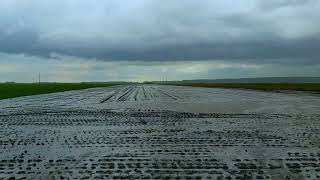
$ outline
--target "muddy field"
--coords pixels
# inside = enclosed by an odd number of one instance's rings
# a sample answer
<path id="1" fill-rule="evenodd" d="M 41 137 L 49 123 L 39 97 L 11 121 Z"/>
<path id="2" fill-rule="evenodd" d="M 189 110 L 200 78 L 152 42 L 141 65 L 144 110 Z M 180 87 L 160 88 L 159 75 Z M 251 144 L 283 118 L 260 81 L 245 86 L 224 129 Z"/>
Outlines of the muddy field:
<path id="1" fill-rule="evenodd" d="M 9 179 L 14 177 L 18 179 L 300 179 L 320 179 L 320 95 L 292 92 L 282 93 L 262 92 L 256 91 L 146 85 L 118 86 L 108 88 L 99 88 L 0 100 L 0 179 Z"/>

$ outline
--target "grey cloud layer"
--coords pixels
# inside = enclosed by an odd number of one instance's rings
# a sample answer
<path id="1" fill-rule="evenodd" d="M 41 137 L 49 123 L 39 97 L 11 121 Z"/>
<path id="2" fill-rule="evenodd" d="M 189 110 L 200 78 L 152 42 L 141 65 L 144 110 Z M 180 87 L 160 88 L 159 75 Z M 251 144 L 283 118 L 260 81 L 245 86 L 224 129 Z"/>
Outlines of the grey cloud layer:
<path id="1" fill-rule="evenodd" d="M 0 5 L 0 52 L 17 54 L 22 53 L 50 57 L 52 53 L 87 58 L 94 58 L 105 61 L 114 60 L 168 61 L 183 60 L 207 60 L 214 59 L 234 61 L 251 61 L 258 63 L 318 64 L 320 55 L 320 1 L 314 0 L 301 1 L 297 0 L 251 0 L 238 2 L 231 0 L 216 1 L 206 0 L 201 1 L 191 0 L 182 1 L 178 0 L 140 0 L 136 1 L 126 0 L 58 0 L 54 1 L 46 0 L 31 0 L 27 1 L 11 0 L 1 0 Z"/>

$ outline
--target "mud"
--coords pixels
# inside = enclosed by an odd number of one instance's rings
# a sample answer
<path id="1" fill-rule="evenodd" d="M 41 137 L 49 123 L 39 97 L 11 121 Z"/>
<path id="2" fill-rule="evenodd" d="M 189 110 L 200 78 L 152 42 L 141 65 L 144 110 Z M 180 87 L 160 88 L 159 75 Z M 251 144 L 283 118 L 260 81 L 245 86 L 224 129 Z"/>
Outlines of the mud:
<path id="1" fill-rule="evenodd" d="M 165 86 L 118 86 L 111 88 L 100 88 L 10 99 L 0 101 L 0 179 L 142 179 L 320 179 L 320 128 L 319 97 L 306 94 L 257 92 L 253 91 Z"/>

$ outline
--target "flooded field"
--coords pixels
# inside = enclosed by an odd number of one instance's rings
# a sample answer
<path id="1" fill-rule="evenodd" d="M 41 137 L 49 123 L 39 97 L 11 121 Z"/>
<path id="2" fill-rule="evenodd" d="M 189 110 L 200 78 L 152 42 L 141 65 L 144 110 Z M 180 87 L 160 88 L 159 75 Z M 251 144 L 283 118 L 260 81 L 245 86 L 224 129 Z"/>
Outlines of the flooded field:
<path id="1" fill-rule="evenodd" d="M 0 100 L 0 179 L 148 179 L 320 179 L 320 95 L 293 92 L 287 93 L 260 92 L 256 91 L 146 85 L 133 85 L 129 86 L 117 86 L 109 88 L 99 88 Z"/>

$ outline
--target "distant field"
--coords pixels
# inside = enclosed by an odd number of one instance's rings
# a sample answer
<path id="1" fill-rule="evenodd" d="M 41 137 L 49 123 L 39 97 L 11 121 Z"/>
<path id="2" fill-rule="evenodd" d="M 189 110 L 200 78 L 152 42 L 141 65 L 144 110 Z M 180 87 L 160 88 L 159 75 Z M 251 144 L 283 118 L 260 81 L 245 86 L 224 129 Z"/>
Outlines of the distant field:
<path id="1" fill-rule="evenodd" d="M 175 84 L 178 85 L 185 86 L 202 87 L 221 88 L 231 88 L 250 89 L 256 90 L 275 91 L 287 90 L 298 91 L 307 91 L 320 92 L 320 85 L 318 82 L 317 84 L 313 83 L 294 83 L 290 84 L 276 83 L 218 83 L 214 84 L 206 83 L 192 83 L 188 84 Z"/>
<path id="2" fill-rule="evenodd" d="M 33 84 L 14 83 L 12 84 L 6 83 L 4 84 L 0 83 L 0 99 L 4 99 L 9 98 L 24 96 L 42 94 L 50 93 L 67 91 L 71 90 L 75 90 L 91 88 L 98 87 L 105 87 L 115 85 L 117 84 L 108 84 L 96 83 L 98 84 L 90 83 L 53 83 Z"/>

